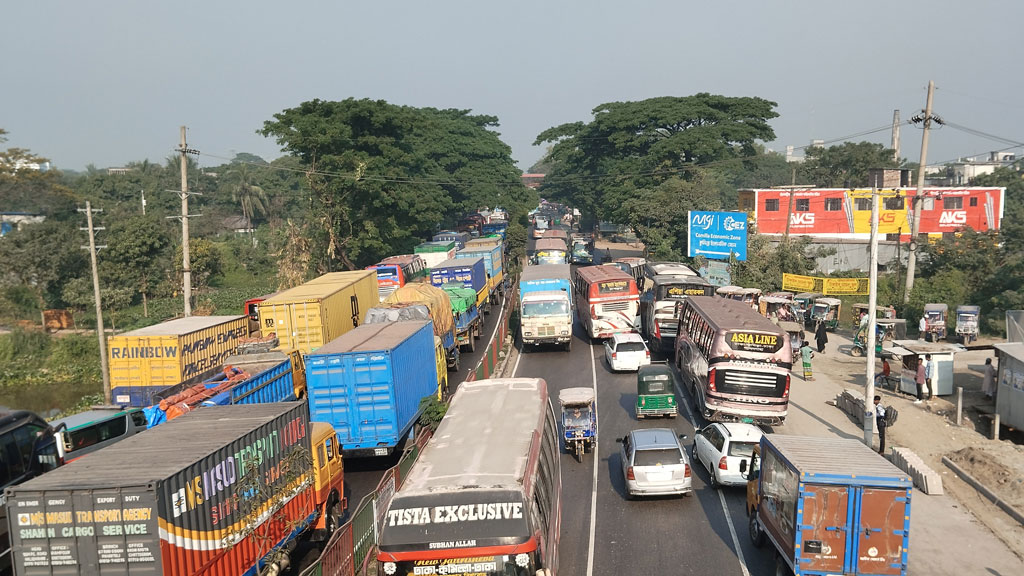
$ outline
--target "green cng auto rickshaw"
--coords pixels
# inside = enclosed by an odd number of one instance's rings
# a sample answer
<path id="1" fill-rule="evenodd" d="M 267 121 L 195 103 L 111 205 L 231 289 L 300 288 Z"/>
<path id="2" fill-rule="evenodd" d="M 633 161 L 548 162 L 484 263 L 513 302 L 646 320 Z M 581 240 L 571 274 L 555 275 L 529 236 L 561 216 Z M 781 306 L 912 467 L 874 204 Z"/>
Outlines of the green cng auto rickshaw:
<path id="1" fill-rule="evenodd" d="M 820 293 L 806 292 L 796 294 L 793 298 L 795 307 L 803 319 L 805 326 L 809 327 L 813 327 L 813 323 L 811 319 L 811 310 L 816 299 L 824 295 Z"/>
<path id="2" fill-rule="evenodd" d="M 812 327 L 817 322 L 822 322 L 827 330 L 834 330 L 838 327 L 841 310 L 841 299 L 826 297 L 822 297 L 815 300 L 810 314 Z"/>
<path id="3" fill-rule="evenodd" d="M 673 374 L 667 364 L 653 364 L 640 367 L 637 374 L 637 397 L 635 410 L 638 420 L 650 416 L 667 416 L 671 418 L 677 417 L 678 409 L 674 395 Z"/>

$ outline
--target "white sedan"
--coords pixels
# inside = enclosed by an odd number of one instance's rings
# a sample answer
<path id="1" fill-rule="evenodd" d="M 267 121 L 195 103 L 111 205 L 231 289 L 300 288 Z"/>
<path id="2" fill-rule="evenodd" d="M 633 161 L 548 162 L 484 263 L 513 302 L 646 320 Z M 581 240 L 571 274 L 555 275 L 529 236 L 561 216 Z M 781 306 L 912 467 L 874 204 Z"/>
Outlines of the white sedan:
<path id="1" fill-rule="evenodd" d="M 649 365 L 651 361 L 650 352 L 640 335 L 635 333 L 626 333 L 622 334 L 616 334 L 604 344 L 606 362 L 612 371 L 636 371 L 642 366 Z"/>
<path id="2" fill-rule="evenodd" d="M 692 458 L 695 464 L 700 463 L 707 469 L 712 487 L 746 485 L 747 481 L 740 472 L 740 462 L 744 460 L 750 461 L 755 446 L 760 443 L 763 432 L 754 425 L 743 423 L 712 423 L 697 431 L 694 438 Z"/>

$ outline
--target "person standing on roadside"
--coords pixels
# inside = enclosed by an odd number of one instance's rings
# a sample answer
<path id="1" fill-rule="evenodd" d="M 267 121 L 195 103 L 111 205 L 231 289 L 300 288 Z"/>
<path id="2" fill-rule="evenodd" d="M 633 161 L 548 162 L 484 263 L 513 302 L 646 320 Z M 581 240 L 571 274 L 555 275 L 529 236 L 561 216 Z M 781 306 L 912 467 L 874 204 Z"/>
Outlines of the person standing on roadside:
<path id="1" fill-rule="evenodd" d="M 826 329 L 824 322 L 818 320 L 815 330 L 815 338 L 817 345 L 817 351 L 820 353 L 824 353 L 825 349 L 825 345 L 828 341 Z"/>
<path id="2" fill-rule="evenodd" d="M 805 381 L 814 381 L 811 364 L 814 353 L 809 342 L 805 340 L 800 349 L 800 352 L 802 361 L 804 378 Z"/>
<path id="3" fill-rule="evenodd" d="M 919 331 L 918 340 L 924 340 L 927 332 L 927 322 L 926 317 L 922 316 L 919 322 Z"/>
<path id="4" fill-rule="evenodd" d="M 986 358 L 984 367 L 983 376 L 982 391 L 988 399 L 993 399 L 995 391 L 995 384 L 996 370 L 992 363 L 992 358 Z"/>
<path id="5" fill-rule="evenodd" d="M 927 390 L 927 400 L 932 400 L 934 393 L 933 380 L 935 372 L 935 364 L 932 360 L 930 354 L 926 354 L 925 358 L 926 362 L 925 369 L 925 382 Z"/>
<path id="6" fill-rule="evenodd" d="M 885 449 L 886 417 L 886 409 L 880 404 L 881 396 L 875 395 L 873 401 L 876 420 L 875 422 L 879 438 L 879 453 L 884 455 Z"/>
<path id="7" fill-rule="evenodd" d="M 916 397 L 915 404 L 920 404 L 923 400 L 923 391 L 925 384 L 925 362 L 923 359 L 919 359 L 917 365 L 915 378 L 916 390 Z"/>

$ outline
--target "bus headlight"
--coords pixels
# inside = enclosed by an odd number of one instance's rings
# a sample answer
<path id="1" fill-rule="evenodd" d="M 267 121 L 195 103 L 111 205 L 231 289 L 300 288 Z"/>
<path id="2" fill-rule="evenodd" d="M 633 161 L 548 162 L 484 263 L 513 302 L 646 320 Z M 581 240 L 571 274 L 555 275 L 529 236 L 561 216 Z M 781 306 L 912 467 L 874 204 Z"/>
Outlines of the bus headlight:
<path id="1" fill-rule="evenodd" d="M 569 335 L 569 332 L 566 330 L 562 330 L 560 333 L 560 335 L 565 336 Z"/>
<path id="2" fill-rule="evenodd" d="M 532 332 L 524 332 L 524 336 L 532 336 Z"/>

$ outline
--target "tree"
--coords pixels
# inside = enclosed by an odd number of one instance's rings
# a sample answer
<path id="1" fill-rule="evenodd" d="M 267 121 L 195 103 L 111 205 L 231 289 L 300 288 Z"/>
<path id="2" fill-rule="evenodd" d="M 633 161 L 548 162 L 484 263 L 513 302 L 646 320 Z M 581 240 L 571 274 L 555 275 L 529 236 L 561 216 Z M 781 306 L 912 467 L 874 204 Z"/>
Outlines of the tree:
<path id="1" fill-rule="evenodd" d="M 816 250 L 811 248 L 811 238 L 805 237 L 779 242 L 771 242 L 765 235 L 755 234 L 749 237 L 746 261 L 732 263 L 732 279 L 736 285 L 760 287 L 765 293 L 781 289 L 782 277 L 784 273 L 807 275 L 815 270 L 817 258 L 824 257 L 835 253 L 834 249 L 820 248 Z"/>
<path id="2" fill-rule="evenodd" d="M 566 202 L 599 219 L 609 218 L 625 222 L 646 218 L 650 213 L 637 213 L 638 207 L 651 205 L 640 198 L 671 178 L 690 180 L 698 178 L 692 170 L 701 166 L 757 155 L 757 142 L 774 140 L 774 133 L 767 121 L 778 116 L 775 103 L 757 97 L 730 97 L 701 93 L 684 97 L 659 97 L 636 102 L 618 102 L 602 104 L 593 110 L 593 119 L 590 123 L 576 122 L 551 128 L 539 134 L 534 144 L 554 143 L 546 159 L 551 166 L 541 190 L 543 194 Z M 673 244 L 671 250 L 682 251 L 683 245 Z"/>
<path id="3" fill-rule="evenodd" d="M 0 276 L 0 284 L 15 286 L 19 285 L 28 287 L 34 295 L 40 311 L 63 305 L 62 290 L 64 284 L 74 278 L 85 274 L 88 267 L 87 253 L 81 249 L 83 239 L 75 224 L 48 220 L 42 223 L 25 226 L 22 230 L 9 232 L 0 243 L 0 260 L 3 264 L 3 272 Z"/>
<path id="4" fill-rule="evenodd" d="M 218 247 L 209 240 L 204 238 L 191 238 L 190 243 L 190 264 L 191 280 L 196 292 L 200 292 L 210 284 L 211 280 L 223 274 L 223 258 Z M 182 248 L 179 244 L 176 248 L 175 263 L 176 278 L 182 278 L 183 270 L 182 264 L 183 260 Z"/>
<path id="5" fill-rule="evenodd" d="M 627 196 L 623 209 L 628 218 L 627 222 L 635 230 L 638 237 L 647 249 L 648 257 L 658 260 L 682 261 L 687 255 L 688 210 L 713 210 L 719 207 L 717 194 L 707 180 L 706 172 L 699 170 L 692 175 L 693 181 L 677 177 L 670 178 L 658 185 Z"/>
<path id="6" fill-rule="evenodd" d="M 107 249 L 103 251 L 99 266 L 104 283 L 129 288 L 131 295 L 140 294 L 142 298 L 144 317 L 148 317 L 148 299 L 159 280 L 162 270 L 170 266 L 169 241 L 165 227 L 153 217 L 139 215 L 120 220 L 116 220 L 110 225 L 106 241 Z"/>
<path id="7" fill-rule="evenodd" d="M 864 142 L 852 143 L 846 142 L 839 145 L 828 147 L 814 146 L 806 149 L 806 159 L 799 169 L 800 181 L 823 187 L 858 187 L 868 184 L 869 170 L 879 168 L 899 168 L 902 162 L 894 160 L 893 155 L 894 151 L 876 143 Z"/>
<path id="8" fill-rule="evenodd" d="M 239 204 L 248 227 L 251 241 L 256 242 L 252 235 L 253 219 L 256 215 L 265 215 L 269 204 L 268 196 L 263 188 L 253 183 L 255 176 L 247 163 L 237 163 L 225 173 L 225 177 L 233 180 L 231 184 L 232 196 L 232 201 Z"/>
<path id="9" fill-rule="evenodd" d="M 311 233 L 315 268 L 326 272 L 339 264 L 348 269 L 363 267 L 391 254 L 411 252 L 413 247 L 431 234 L 440 222 L 453 219 L 460 211 L 498 202 L 513 205 L 527 203 L 533 193 L 520 184 L 519 172 L 511 158 L 511 150 L 492 129 L 498 125 L 496 117 L 470 114 L 467 110 L 443 110 L 393 105 L 383 101 L 349 99 L 339 102 L 314 100 L 274 115 L 274 120 L 265 122 L 261 134 L 276 138 L 286 151 L 300 159 L 306 170 L 306 186 L 311 192 L 311 208 L 316 227 Z"/>

